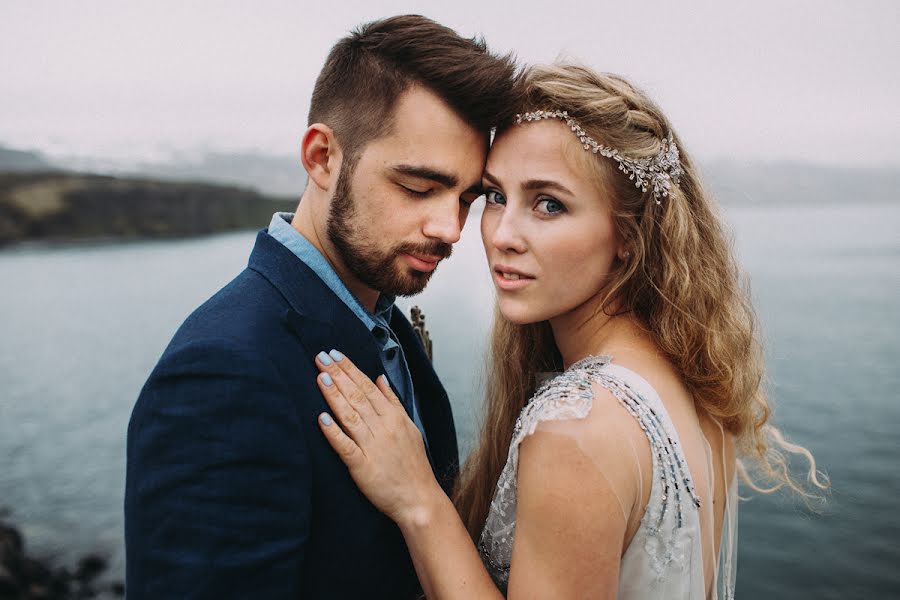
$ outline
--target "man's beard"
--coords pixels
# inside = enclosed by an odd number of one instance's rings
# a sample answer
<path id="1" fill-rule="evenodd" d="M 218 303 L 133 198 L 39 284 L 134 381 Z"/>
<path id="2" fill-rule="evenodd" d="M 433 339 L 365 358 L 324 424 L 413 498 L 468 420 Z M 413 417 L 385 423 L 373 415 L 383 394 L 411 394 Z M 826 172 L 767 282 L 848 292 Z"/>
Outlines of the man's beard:
<path id="1" fill-rule="evenodd" d="M 365 230 L 365 224 L 359 223 L 356 214 L 357 203 L 352 194 L 351 181 L 355 165 L 345 162 L 341 168 L 329 212 L 327 235 L 345 265 L 358 280 L 371 289 L 394 296 L 410 296 L 420 293 L 426 286 L 434 271 L 424 273 L 398 263 L 398 258 L 403 254 L 421 255 L 446 258 L 451 255 L 452 245 L 441 242 L 418 244 L 404 242 L 392 247 L 379 248 L 377 244 L 378 232 Z"/>

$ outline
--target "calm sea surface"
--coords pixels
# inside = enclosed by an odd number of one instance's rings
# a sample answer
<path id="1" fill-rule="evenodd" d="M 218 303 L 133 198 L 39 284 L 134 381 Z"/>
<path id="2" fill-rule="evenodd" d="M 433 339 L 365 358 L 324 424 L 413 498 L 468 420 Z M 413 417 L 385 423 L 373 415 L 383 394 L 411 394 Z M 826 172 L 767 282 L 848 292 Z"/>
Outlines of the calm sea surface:
<path id="1" fill-rule="evenodd" d="M 900 307 L 900 205 L 899 206 L 727 208 L 763 323 L 777 422 L 790 438 L 808 447 L 835 484 L 821 513 L 811 512 L 790 499 L 752 495 L 740 507 L 738 598 L 900 598 L 900 473 Z M 111 577 L 124 576 L 122 509 L 127 421 L 138 391 L 176 328 L 188 313 L 244 267 L 256 234 L 239 233 L 189 241 L 17 248 L 0 252 L 0 505 L 11 508 L 10 519 L 22 528 L 33 552 L 69 563 L 85 551 L 100 551 L 111 557 Z M 453 398 L 463 453 L 471 449 L 483 379 L 482 357 L 494 294 L 481 251 L 475 214 L 451 260 L 440 268 L 428 290 L 412 301 L 424 309 L 435 344 L 435 364 Z"/>

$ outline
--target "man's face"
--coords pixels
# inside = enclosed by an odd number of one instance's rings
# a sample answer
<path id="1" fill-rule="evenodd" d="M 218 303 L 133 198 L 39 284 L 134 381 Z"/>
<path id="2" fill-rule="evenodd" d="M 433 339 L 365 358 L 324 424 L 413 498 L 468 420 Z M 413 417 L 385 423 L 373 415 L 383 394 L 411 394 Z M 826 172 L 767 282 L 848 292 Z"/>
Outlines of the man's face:
<path id="1" fill-rule="evenodd" d="M 486 155 L 486 137 L 462 120 L 444 101 L 428 90 L 415 86 L 403 94 L 398 101 L 391 133 L 367 144 L 354 166 L 343 163 L 332 199 L 327 226 L 328 238 L 352 277 L 370 289 L 393 295 L 410 296 L 422 291 L 441 260 L 450 256 L 452 245 L 459 240 L 471 203 L 477 198 Z"/>

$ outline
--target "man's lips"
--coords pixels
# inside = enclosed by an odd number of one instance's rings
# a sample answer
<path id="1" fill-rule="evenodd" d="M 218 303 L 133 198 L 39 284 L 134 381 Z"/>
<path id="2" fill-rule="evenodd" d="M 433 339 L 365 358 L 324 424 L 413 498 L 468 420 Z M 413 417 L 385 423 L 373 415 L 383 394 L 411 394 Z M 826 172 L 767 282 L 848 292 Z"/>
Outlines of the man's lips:
<path id="1" fill-rule="evenodd" d="M 423 255 L 404 253 L 402 256 L 410 266 L 419 271 L 426 272 L 431 272 L 436 268 L 442 257 L 427 255 Z"/>

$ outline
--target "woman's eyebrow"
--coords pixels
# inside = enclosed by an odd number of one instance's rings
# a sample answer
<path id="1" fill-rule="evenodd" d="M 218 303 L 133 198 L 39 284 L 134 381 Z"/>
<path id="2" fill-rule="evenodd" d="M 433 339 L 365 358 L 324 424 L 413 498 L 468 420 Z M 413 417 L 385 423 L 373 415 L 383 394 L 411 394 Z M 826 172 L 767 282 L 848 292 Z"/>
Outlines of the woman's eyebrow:
<path id="1" fill-rule="evenodd" d="M 482 177 L 487 180 L 492 184 L 498 186 L 502 186 L 499 180 L 489 172 L 486 169 L 483 173 Z"/>
<path id="2" fill-rule="evenodd" d="M 521 187 L 526 190 L 549 189 L 553 189 L 574 196 L 573 192 L 563 185 L 553 180 L 539 179 L 532 179 L 523 183 Z M 488 171 L 484 171 L 483 178 L 494 185 L 501 186 L 500 181 Z"/>
<path id="3" fill-rule="evenodd" d="M 554 189 L 570 195 L 574 195 L 573 192 L 558 182 L 550 180 L 533 179 L 527 181 L 522 184 L 522 188 L 526 190 L 551 189 Z"/>

